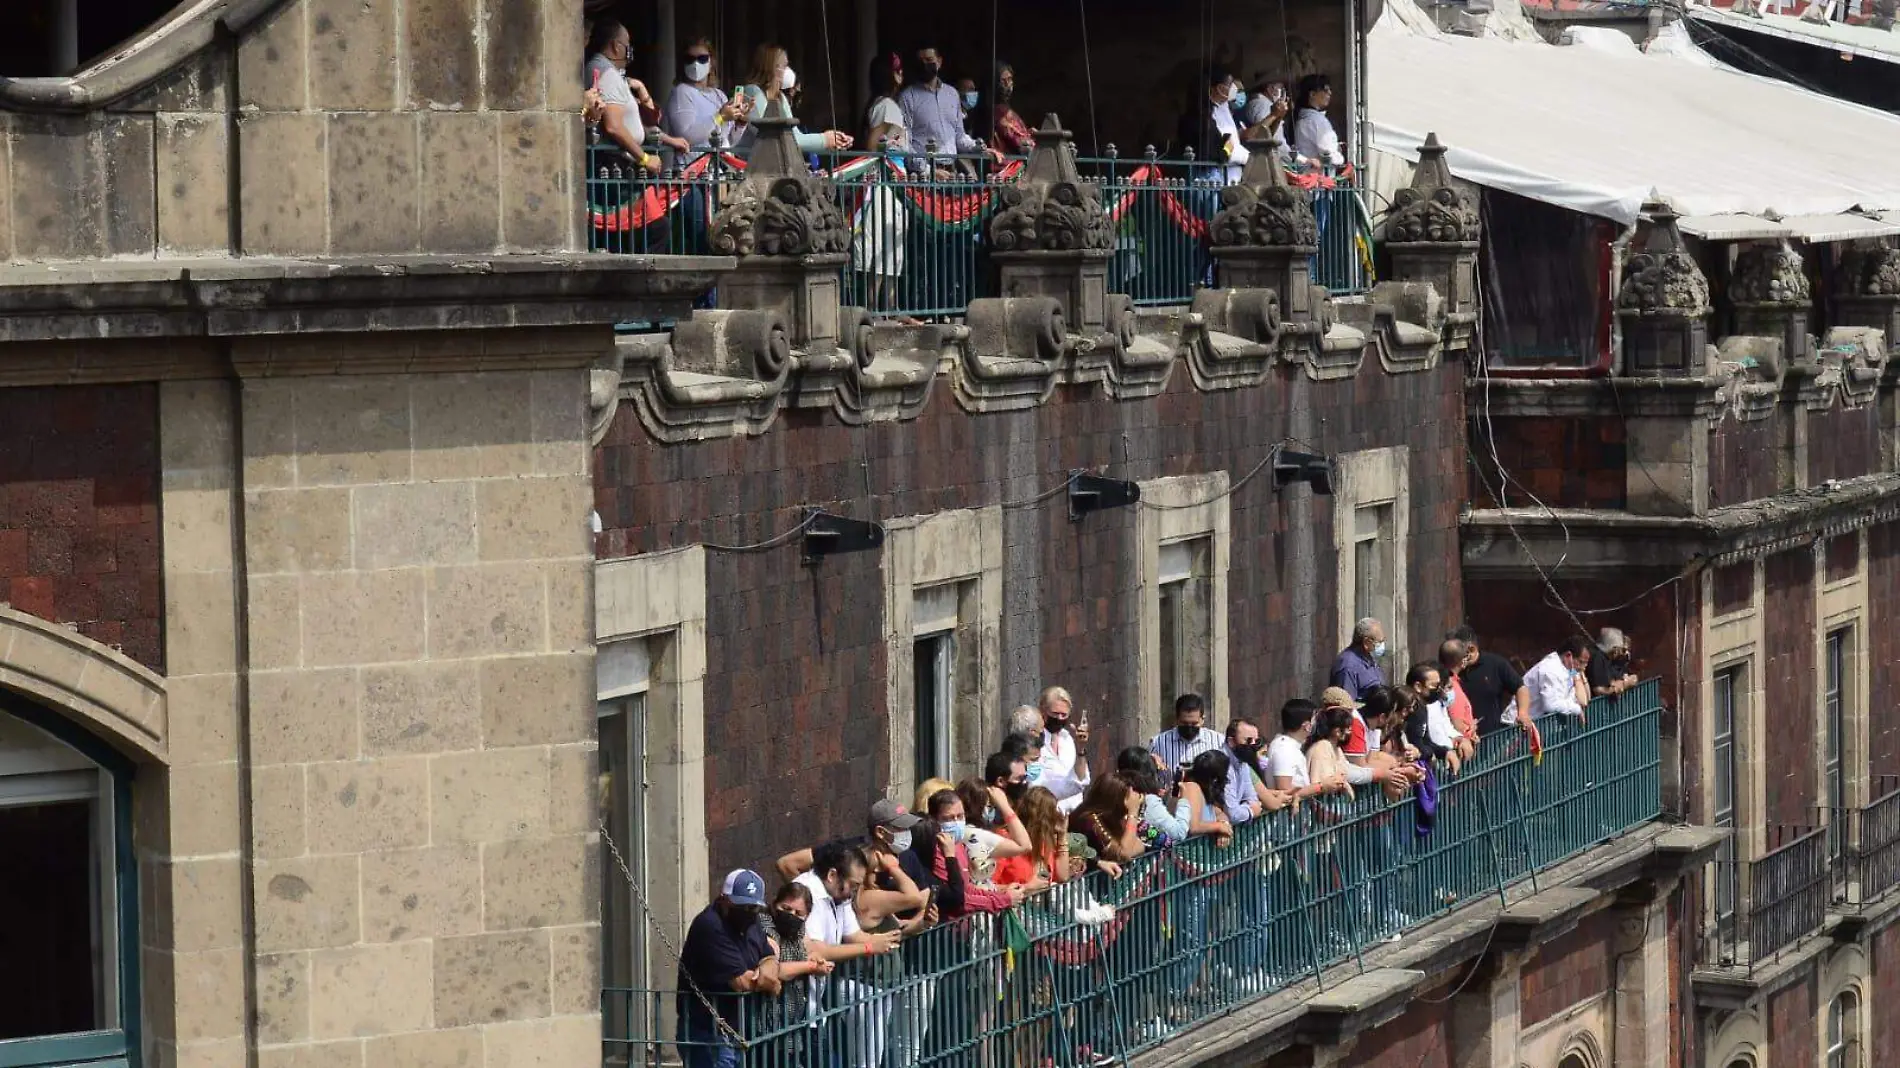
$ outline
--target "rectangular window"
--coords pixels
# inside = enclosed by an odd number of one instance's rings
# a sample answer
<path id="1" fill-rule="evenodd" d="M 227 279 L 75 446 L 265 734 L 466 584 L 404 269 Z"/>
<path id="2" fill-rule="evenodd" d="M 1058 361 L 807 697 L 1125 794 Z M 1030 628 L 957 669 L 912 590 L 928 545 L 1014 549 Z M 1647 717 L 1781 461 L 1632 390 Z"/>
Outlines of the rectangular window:
<path id="1" fill-rule="evenodd" d="M 913 734 L 915 741 L 913 782 L 922 783 L 928 778 L 951 778 L 951 747 L 954 686 L 954 662 L 955 634 L 951 629 L 916 638 L 913 656 L 915 706 L 913 713 Z"/>
<path id="2" fill-rule="evenodd" d="M 1828 845 L 1830 856 L 1838 858 L 1845 847 L 1846 789 L 1844 770 L 1845 709 L 1847 702 L 1847 672 L 1850 661 L 1851 628 L 1839 628 L 1828 633 L 1825 642 L 1823 690 L 1823 728 L 1824 782 L 1826 802 L 1829 808 Z"/>
<path id="3" fill-rule="evenodd" d="M 1826 542 L 1824 560 L 1826 581 L 1830 583 L 1838 582 L 1853 578 L 1860 568 L 1860 536 L 1858 531 L 1835 536 Z"/>
<path id="4" fill-rule="evenodd" d="M 1752 606 L 1754 589 L 1754 564 L 1747 562 L 1714 568 L 1712 579 L 1713 597 L 1713 613 L 1717 616 L 1725 616 L 1746 610 Z"/>
<path id="5" fill-rule="evenodd" d="M 1393 505 L 1389 502 L 1359 506 L 1354 512 L 1354 573 L 1355 579 L 1354 620 L 1370 617 L 1384 621 L 1389 628 L 1393 624 L 1394 582 L 1392 556 L 1393 532 Z"/>
<path id="6" fill-rule="evenodd" d="M 1185 693 L 1195 693 L 1207 698 L 1210 692 L 1213 615 L 1212 544 L 1208 537 L 1162 544 L 1158 571 L 1159 599 L 1161 704 L 1157 729 L 1172 723 L 1175 698 Z"/>
<path id="7" fill-rule="evenodd" d="M 1735 736 L 1738 706 L 1742 691 L 1742 668 L 1738 666 L 1717 673 L 1714 679 L 1711 728 L 1713 757 L 1711 771 L 1714 799 L 1710 822 L 1714 826 L 1735 830 L 1737 822 L 1736 802 L 1737 780 Z M 1738 895 L 1735 845 L 1732 834 L 1718 846 L 1715 885 L 1715 912 L 1718 925 L 1726 927 L 1734 922 Z"/>
<path id="8" fill-rule="evenodd" d="M 639 639 L 602 645 L 597 656 L 598 726 L 602 816 L 607 830 L 602 846 L 602 986 L 609 990 L 637 991 L 649 987 L 646 901 L 648 897 L 647 836 L 646 701 L 650 680 L 649 647 L 647 641 Z M 630 993 L 615 1002 L 638 1005 L 639 995 Z"/>

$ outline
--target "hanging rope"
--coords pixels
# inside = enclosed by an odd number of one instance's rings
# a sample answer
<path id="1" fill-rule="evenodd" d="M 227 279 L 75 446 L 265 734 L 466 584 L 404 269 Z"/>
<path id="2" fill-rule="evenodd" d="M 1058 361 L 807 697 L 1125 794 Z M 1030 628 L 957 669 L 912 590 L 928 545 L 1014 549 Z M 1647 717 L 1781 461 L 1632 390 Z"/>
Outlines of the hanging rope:
<path id="1" fill-rule="evenodd" d="M 1089 113 L 1091 145 L 1091 155 L 1100 156 L 1100 144 L 1096 121 L 1096 110 L 1095 95 L 1093 89 L 1092 64 L 1086 7 L 1086 0 L 1078 0 L 1081 22 L 1082 49 L 1085 67 L 1085 81 Z"/>
<path id="2" fill-rule="evenodd" d="M 836 85 L 828 17 L 828 0 L 819 0 L 827 79 L 827 92 L 830 117 L 828 125 L 829 129 L 842 129 L 845 124 L 840 123 L 836 103 Z"/>

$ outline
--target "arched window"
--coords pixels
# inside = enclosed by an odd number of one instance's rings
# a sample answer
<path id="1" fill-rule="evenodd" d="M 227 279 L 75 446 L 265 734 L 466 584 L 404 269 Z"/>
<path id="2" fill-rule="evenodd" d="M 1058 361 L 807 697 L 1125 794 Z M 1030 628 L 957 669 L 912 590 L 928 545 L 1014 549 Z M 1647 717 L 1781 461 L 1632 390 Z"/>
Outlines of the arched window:
<path id="1" fill-rule="evenodd" d="M 1591 1068 L 1581 1053 L 1574 1052 L 1565 1056 L 1559 1064 L 1558 1068 Z"/>
<path id="2" fill-rule="evenodd" d="M 127 760 L 65 720 L 0 689 L 0 853 L 8 876 L 0 881 L 0 916 L 11 917 L 0 940 L 0 1044 L 8 1065 L 68 1064 L 101 1061 L 131 1062 L 137 1049 L 137 895 L 130 825 L 132 768 Z"/>
<path id="3" fill-rule="evenodd" d="M 1858 1001 L 1854 992 L 1844 991 L 1835 997 L 1829 1006 L 1825 1022 L 1824 1039 L 1824 1068 L 1859 1068 L 1859 1038 Z"/>

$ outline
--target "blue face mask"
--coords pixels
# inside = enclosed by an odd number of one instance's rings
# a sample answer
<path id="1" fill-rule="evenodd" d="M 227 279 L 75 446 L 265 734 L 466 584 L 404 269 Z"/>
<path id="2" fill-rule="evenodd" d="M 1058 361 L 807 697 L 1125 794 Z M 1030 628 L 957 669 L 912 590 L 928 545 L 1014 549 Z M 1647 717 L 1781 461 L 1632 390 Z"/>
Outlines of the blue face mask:
<path id="1" fill-rule="evenodd" d="M 1245 91 L 1236 90 L 1230 103 L 1230 106 L 1237 110 L 1243 108 L 1247 101 L 1248 95 Z"/>
<path id="2" fill-rule="evenodd" d="M 973 110 L 978 106 L 979 95 L 977 91 L 972 90 L 962 94 L 962 101 L 963 107 L 967 110 Z"/>
<path id="3" fill-rule="evenodd" d="M 941 831 L 950 837 L 953 842 L 963 842 L 967 827 L 967 823 L 961 820 L 957 821 L 944 821 L 941 825 Z"/>

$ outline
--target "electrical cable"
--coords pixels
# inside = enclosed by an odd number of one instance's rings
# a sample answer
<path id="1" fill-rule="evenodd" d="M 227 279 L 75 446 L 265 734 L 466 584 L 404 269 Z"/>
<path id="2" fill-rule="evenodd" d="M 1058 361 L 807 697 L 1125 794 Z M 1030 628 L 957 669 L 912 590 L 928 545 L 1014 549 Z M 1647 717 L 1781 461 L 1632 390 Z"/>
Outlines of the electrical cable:
<path id="1" fill-rule="evenodd" d="M 1075 482 L 1077 475 L 1073 473 L 1058 485 L 1031 497 L 1015 501 L 1002 501 L 999 506 L 1005 510 L 1012 510 L 1029 507 L 1046 501 L 1067 491 Z"/>
<path id="2" fill-rule="evenodd" d="M 1085 70 L 1085 81 L 1089 111 L 1091 146 L 1091 156 L 1100 156 L 1100 142 L 1096 121 L 1097 117 L 1092 72 L 1092 64 L 1086 7 L 1086 0 L 1078 0 L 1078 8 L 1080 13 L 1082 45 Z"/>
<path id="3" fill-rule="evenodd" d="M 811 526 L 822 513 L 818 508 L 809 508 L 805 517 L 798 525 L 785 532 L 762 541 L 748 544 L 728 545 L 709 543 L 704 544 L 703 548 L 708 551 L 742 554 L 766 551 L 788 543 Z"/>
<path id="4" fill-rule="evenodd" d="M 1144 499 L 1138 502 L 1139 507 L 1161 511 L 1172 511 L 1199 508 L 1214 503 L 1232 495 L 1244 486 L 1271 463 L 1293 439 L 1287 438 L 1272 446 L 1267 455 L 1244 475 L 1225 489 L 1203 500 L 1174 504 L 1165 504 Z"/>

